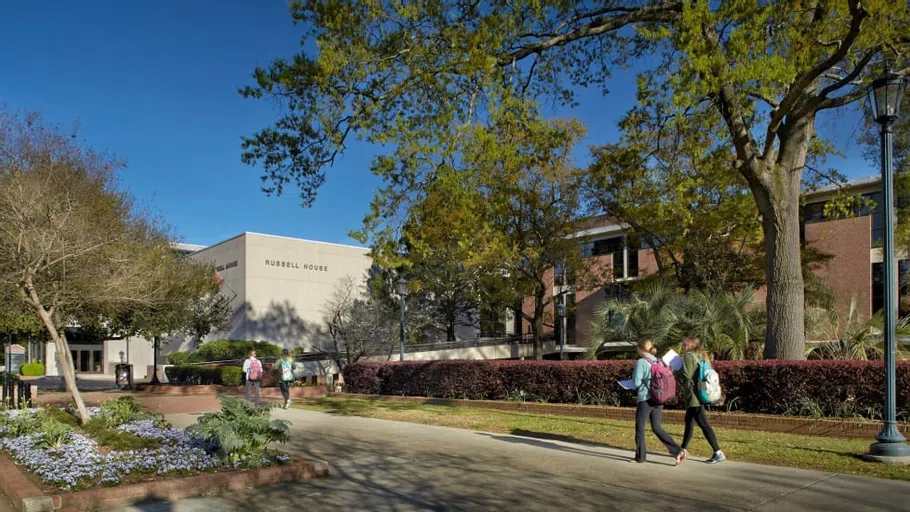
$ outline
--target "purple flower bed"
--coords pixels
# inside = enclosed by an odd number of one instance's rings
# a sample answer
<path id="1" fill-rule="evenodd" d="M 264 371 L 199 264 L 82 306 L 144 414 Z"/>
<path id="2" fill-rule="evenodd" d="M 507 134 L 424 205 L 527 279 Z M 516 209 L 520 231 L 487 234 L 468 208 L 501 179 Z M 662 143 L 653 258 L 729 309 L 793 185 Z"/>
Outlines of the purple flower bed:
<path id="1" fill-rule="evenodd" d="M 3 438 L 0 431 L 0 449 L 6 450 L 20 464 L 37 475 L 46 483 L 66 490 L 79 489 L 97 480 L 103 485 L 117 484 L 131 474 L 154 474 L 185 473 L 212 470 L 224 464 L 214 455 L 218 447 L 174 427 L 162 427 L 152 420 L 143 420 L 122 425 L 119 430 L 141 437 L 159 440 L 162 444 L 161 448 L 125 451 L 113 451 L 104 456 L 95 441 L 77 433 L 69 433 L 64 444 L 59 448 L 53 449 L 43 446 L 41 433 L 35 433 L 13 438 Z M 13 411 L 13 416 L 30 413 L 28 411 Z M 34 409 L 31 414 L 39 412 Z"/>
<path id="2" fill-rule="evenodd" d="M 45 482 L 67 490 L 77 488 L 84 482 L 99 476 L 104 464 L 104 457 L 99 453 L 95 442 L 78 434 L 71 433 L 66 444 L 58 449 L 43 449 L 39 447 L 41 434 L 33 434 L 10 439 L 0 439 L 0 447 L 8 451 L 16 461 L 36 474 Z"/>

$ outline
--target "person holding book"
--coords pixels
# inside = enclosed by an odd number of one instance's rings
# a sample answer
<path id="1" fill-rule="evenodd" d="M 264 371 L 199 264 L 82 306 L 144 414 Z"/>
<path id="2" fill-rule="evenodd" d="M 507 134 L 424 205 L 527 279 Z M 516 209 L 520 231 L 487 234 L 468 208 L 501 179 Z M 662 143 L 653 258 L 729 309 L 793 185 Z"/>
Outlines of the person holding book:
<path id="1" fill-rule="evenodd" d="M 683 402 L 686 407 L 684 436 L 681 444 L 683 459 L 688 456 L 687 448 L 692 438 L 694 424 L 698 425 L 713 451 L 712 457 L 706 461 L 710 464 L 715 464 L 726 460 L 725 454 L 721 451 L 714 431 L 707 419 L 705 408 L 698 396 L 699 367 L 703 361 L 707 361 L 707 356 L 701 349 L 701 343 L 698 337 L 689 336 L 682 343 L 683 357 L 682 369 L 677 372 L 677 377 L 683 390 Z"/>
<path id="2" fill-rule="evenodd" d="M 683 459 L 683 450 L 662 427 L 662 416 L 663 406 L 651 398 L 651 380 L 652 366 L 662 364 L 652 352 L 653 343 L 646 339 L 638 343 L 637 350 L 640 357 L 635 365 L 632 378 L 633 385 L 637 393 L 638 403 L 636 410 L 635 436 L 636 448 L 635 458 L 629 461 L 635 463 L 646 463 L 647 454 L 645 430 L 646 424 L 650 419 L 652 431 L 665 446 L 678 465 Z"/>

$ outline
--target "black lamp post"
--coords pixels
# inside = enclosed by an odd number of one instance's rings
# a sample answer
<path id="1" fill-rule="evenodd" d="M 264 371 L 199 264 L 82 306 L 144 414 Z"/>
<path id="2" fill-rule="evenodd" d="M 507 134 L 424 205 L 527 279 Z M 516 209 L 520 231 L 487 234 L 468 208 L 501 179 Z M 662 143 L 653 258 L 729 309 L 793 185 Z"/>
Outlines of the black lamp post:
<path id="1" fill-rule="evenodd" d="M 897 306 L 896 284 L 896 270 L 893 239 L 894 233 L 894 210 L 892 156 L 893 134 L 892 127 L 898 116 L 905 85 L 903 78 L 899 75 L 886 71 L 885 75 L 873 81 L 869 91 L 869 101 L 875 122 L 881 125 L 881 136 L 882 184 L 884 208 L 883 260 L 884 270 L 884 333 L 885 399 L 882 431 L 876 438 L 877 442 L 870 446 L 869 456 L 874 459 L 882 459 L 888 461 L 895 461 L 899 458 L 910 457 L 910 448 L 897 427 L 896 419 L 895 350 L 896 352 L 895 333 Z"/>
<path id="2" fill-rule="evenodd" d="M 405 324 L 405 300 L 408 290 L 408 282 L 402 277 L 396 282 L 400 303 L 400 361 L 404 361 Z"/>
<path id="3" fill-rule="evenodd" d="M 565 320 L 566 316 L 566 311 L 565 298 L 563 297 L 562 301 L 556 304 L 556 311 L 559 323 L 560 337 L 560 360 L 564 360 L 564 351 L 566 336 L 566 324 Z"/>

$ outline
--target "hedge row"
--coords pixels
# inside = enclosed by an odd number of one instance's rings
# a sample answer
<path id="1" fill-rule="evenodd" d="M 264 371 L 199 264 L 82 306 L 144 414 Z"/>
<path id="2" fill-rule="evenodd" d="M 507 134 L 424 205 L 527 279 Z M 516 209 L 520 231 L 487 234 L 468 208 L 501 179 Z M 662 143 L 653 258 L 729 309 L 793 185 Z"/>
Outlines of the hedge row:
<path id="1" fill-rule="evenodd" d="M 258 359 L 281 356 L 282 348 L 278 345 L 262 341 L 232 340 L 214 340 L 203 344 L 199 349 L 191 352 L 176 352 L 167 356 L 168 363 L 175 365 L 185 365 L 189 363 L 202 363 L 214 361 L 243 360 L 247 358 L 251 350 L 256 350 Z"/>
<path id="2" fill-rule="evenodd" d="M 630 361 L 437 361 L 394 363 L 362 362 L 346 366 L 344 374 L 345 392 L 354 393 L 471 399 L 540 401 L 554 403 L 583 403 L 597 405 L 634 405 L 635 395 L 621 388 L 616 382 L 630 378 L 634 362 Z M 755 413 L 848 417 L 861 416 L 878 419 L 883 401 L 883 364 L 878 362 L 820 360 L 816 361 L 719 361 L 715 365 L 721 379 L 727 409 Z M 899 411 L 910 414 L 910 361 L 897 364 L 897 402 Z"/>
<path id="3" fill-rule="evenodd" d="M 243 377 L 242 369 L 235 366 L 205 367 L 200 366 L 172 366 L 164 368 L 169 383 L 179 385 L 208 385 L 212 384 L 216 385 L 237 386 L 241 384 Z"/>

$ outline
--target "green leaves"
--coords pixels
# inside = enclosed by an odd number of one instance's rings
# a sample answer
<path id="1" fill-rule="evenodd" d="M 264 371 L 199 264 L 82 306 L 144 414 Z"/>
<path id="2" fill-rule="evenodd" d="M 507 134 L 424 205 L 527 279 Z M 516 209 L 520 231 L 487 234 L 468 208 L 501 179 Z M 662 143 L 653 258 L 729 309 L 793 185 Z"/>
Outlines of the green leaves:
<path id="1" fill-rule="evenodd" d="M 234 462 L 246 456 L 256 458 L 266 452 L 269 443 L 284 443 L 290 439 L 290 422 L 270 419 L 271 411 L 276 404 L 268 404 L 257 406 L 244 400 L 222 397 L 222 411 L 203 414 L 192 427 L 191 425 L 187 430 L 209 441 L 220 444 L 219 454 L 227 460 Z"/>

